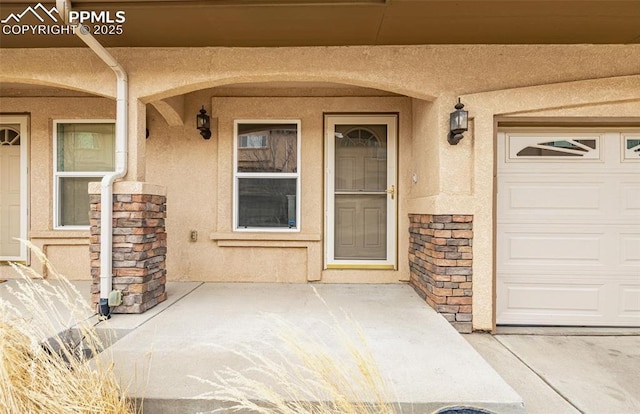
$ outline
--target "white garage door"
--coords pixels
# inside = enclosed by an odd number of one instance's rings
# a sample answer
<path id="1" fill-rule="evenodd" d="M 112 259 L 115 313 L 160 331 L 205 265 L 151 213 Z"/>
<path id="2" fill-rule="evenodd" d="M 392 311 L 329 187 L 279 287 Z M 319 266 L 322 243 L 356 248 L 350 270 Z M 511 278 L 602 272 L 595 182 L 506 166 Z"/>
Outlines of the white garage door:
<path id="1" fill-rule="evenodd" d="M 616 326 L 640 326 L 640 131 L 603 132 L 590 130 L 522 131 L 501 132 L 498 137 L 497 252 L 497 324 Z"/>

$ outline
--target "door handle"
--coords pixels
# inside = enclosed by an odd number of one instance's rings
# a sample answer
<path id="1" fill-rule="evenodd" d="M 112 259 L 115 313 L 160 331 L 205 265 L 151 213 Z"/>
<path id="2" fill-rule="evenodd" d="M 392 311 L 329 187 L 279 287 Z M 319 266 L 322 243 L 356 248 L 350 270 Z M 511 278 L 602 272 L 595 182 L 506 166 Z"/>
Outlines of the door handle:
<path id="1" fill-rule="evenodd" d="M 395 186 L 393 185 L 390 187 L 391 188 L 386 190 L 386 193 L 390 194 L 392 200 L 394 199 L 395 191 Z"/>

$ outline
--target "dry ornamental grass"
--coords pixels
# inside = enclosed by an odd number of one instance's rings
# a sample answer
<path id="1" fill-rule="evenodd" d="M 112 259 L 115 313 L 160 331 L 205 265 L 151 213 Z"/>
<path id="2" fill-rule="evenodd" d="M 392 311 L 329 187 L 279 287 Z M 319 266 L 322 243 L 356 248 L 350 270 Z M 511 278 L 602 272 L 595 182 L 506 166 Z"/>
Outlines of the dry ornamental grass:
<path id="1" fill-rule="evenodd" d="M 112 364 L 96 360 L 90 363 L 89 359 L 104 348 L 93 323 L 87 319 L 94 313 L 82 296 L 67 279 L 59 275 L 40 251 L 29 246 L 56 279 L 55 284 L 45 280 L 32 269 L 19 264 L 12 264 L 13 269 L 23 277 L 15 291 L 9 286 L 2 286 L 10 291 L 18 304 L 14 305 L 0 298 L 0 414 L 26 414 L 35 413 L 62 414 L 76 413 L 83 414 L 128 414 L 136 412 L 115 378 Z M 74 325 L 74 330 L 59 333 L 61 327 Z"/>
<path id="2" fill-rule="evenodd" d="M 11 264 L 22 277 L 15 291 L 7 286 L 21 309 L 0 298 L 0 414 L 46 413 L 51 414 L 132 414 L 138 411 L 127 399 L 125 393 L 117 381 L 109 358 L 89 359 L 105 349 L 94 325 L 95 313 L 71 283 L 56 271 L 40 251 L 29 246 L 55 278 L 55 284 L 44 279 L 30 268 L 19 264 Z M 278 343 L 264 344 L 273 351 L 271 355 L 259 354 L 248 347 L 231 351 L 246 361 L 249 368 L 242 372 L 228 368 L 212 367 L 214 379 L 193 378 L 210 386 L 212 391 L 200 397 L 216 400 L 218 409 L 213 412 L 250 412 L 266 414 L 394 414 L 398 411 L 390 402 L 388 388 L 357 324 L 347 317 L 346 325 L 332 314 L 333 320 L 331 326 L 332 338 L 311 338 L 303 331 L 289 323 L 276 319 Z M 341 347 L 340 359 L 329 349 Z M 57 332 L 67 326 L 74 326 L 74 331 Z"/>

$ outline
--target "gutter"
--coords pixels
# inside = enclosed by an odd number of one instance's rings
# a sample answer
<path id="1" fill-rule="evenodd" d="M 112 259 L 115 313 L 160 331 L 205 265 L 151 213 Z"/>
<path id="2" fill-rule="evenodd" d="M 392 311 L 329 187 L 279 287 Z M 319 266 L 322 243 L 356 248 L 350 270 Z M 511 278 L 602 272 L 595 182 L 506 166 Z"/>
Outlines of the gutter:
<path id="1" fill-rule="evenodd" d="M 109 295 L 112 290 L 112 268 L 113 202 L 113 185 L 116 179 L 123 178 L 127 172 L 128 118 L 128 76 L 124 69 L 110 53 L 89 33 L 83 34 L 79 24 L 75 24 L 75 33 L 96 55 L 112 69 L 116 77 L 116 111 L 115 134 L 115 171 L 105 175 L 101 181 L 101 222 L 100 245 L 100 289 L 99 314 L 110 318 Z M 75 23 L 67 21 L 71 9 L 71 0 L 56 0 L 56 8 L 65 23 L 73 25 Z"/>

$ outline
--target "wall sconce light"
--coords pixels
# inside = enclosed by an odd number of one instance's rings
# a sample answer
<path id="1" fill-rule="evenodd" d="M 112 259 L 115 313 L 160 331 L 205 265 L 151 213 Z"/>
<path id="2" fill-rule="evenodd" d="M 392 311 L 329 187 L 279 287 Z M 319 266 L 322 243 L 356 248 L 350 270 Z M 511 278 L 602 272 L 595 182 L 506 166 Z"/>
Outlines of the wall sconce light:
<path id="1" fill-rule="evenodd" d="M 197 115 L 197 128 L 200 132 L 201 136 L 206 140 L 211 139 L 210 122 L 210 118 L 203 106 Z"/>
<path id="2" fill-rule="evenodd" d="M 463 133 L 468 130 L 468 111 L 462 110 L 465 105 L 461 103 L 460 98 L 458 98 L 458 102 L 455 106 L 455 111 L 450 114 L 450 131 L 448 135 L 448 140 L 449 144 L 453 145 L 457 145 L 463 137 Z"/>

